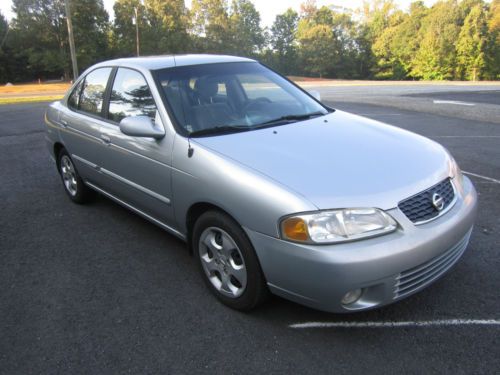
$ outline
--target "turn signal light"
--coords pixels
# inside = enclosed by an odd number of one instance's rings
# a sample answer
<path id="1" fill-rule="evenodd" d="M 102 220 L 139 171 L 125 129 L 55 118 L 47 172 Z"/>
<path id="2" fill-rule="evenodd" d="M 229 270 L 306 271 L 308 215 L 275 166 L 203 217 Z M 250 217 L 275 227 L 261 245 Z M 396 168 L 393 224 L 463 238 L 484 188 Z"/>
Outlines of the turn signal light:
<path id="1" fill-rule="evenodd" d="M 307 224 L 302 218 L 296 217 L 291 218 L 287 219 L 282 222 L 282 232 L 286 238 L 290 240 L 299 241 L 303 242 L 309 240 L 309 235 L 308 231 Z"/>

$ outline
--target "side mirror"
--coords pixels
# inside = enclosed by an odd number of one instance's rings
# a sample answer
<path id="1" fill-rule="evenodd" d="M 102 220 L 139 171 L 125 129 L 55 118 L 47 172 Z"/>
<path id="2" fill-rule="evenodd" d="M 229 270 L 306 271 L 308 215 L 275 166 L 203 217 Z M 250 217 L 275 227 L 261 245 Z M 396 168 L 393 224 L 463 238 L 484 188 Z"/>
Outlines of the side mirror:
<path id="1" fill-rule="evenodd" d="M 312 90 L 308 91 L 310 95 L 314 97 L 317 101 L 321 101 L 321 96 L 319 92 L 320 91 L 315 90 Z"/>
<path id="2" fill-rule="evenodd" d="M 120 130 L 123 134 L 136 137 L 150 137 L 156 139 L 162 139 L 165 135 L 165 131 L 160 127 L 156 125 L 150 117 L 146 116 L 134 116 L 123 118 L 119 124 Z"/>

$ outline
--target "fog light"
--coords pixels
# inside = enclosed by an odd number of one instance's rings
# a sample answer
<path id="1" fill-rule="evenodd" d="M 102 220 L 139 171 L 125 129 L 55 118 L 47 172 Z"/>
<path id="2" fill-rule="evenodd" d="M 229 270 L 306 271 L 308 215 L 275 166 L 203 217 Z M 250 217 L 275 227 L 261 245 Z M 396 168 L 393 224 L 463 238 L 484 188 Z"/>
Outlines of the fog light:
<path id="1" fill-rule="evenodd" d="M 354 303 L 358 301 L 360 298 L 362 294 L 362 289 L 355 289 L 357 290 L 353 290 L 346 293 L 340 302 L 344 305 L 349 305 Z"/>

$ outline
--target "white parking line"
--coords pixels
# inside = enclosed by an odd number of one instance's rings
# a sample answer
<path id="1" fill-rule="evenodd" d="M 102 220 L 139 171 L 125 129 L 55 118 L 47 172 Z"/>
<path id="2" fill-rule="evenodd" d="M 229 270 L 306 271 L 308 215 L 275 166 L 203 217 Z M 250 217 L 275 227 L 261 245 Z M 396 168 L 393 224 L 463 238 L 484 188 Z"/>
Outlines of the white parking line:
<path id="1" fill-rule="evenodd" d="M 371 321 L 363 322 L 312 322 L 298 323 L 289 325 L 290 328 L 297 329 L 322 328 L 388 328 L 411 327 L 449 326 L 500 326 L 500 320 L 494 319 L 483 320 L 465 319 L 453 319 L 449 320 L 417 321 L 406 321 L 394 322 L 396 321 L 380 322 Z"/>
<path id="2" fill-rule="evenodd" d="M 449 104 L 456 105 L 471 106 L 475 106 L 475 104 L 473 103 L 463 102 L 459 101 L 445 100 L 433 100 L 433 103 L 436 104 Z"/>
<path id="3" fill-rule="evenodd" d="M 470 172 L 464 171 L 462 171 L 464 174 L 472 176 L 486 180 L 491 182 L 500 184 L 500 180 L 495 179 L 490 177 L 484 176 Z"/>

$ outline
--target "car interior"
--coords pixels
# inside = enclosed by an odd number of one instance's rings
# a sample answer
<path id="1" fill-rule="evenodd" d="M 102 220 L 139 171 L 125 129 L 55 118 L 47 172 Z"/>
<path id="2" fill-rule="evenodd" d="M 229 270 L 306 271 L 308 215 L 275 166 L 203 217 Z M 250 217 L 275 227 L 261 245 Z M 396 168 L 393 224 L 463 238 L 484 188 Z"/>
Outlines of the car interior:
<path id="1" fill-rule="evenodd" d="M 261 83 L 257 89 L 241 82 L 237 75 L 218 74 L 162 81 L 161 84 L 168 102 L 178 122 L 189 132 L 212 128 L 219 126 L 250 126 L 289 114 L 302 113 L 306 110 L 302 104 L 291 95 L 286 92 L 271 82 L 267 83 Z"/>

